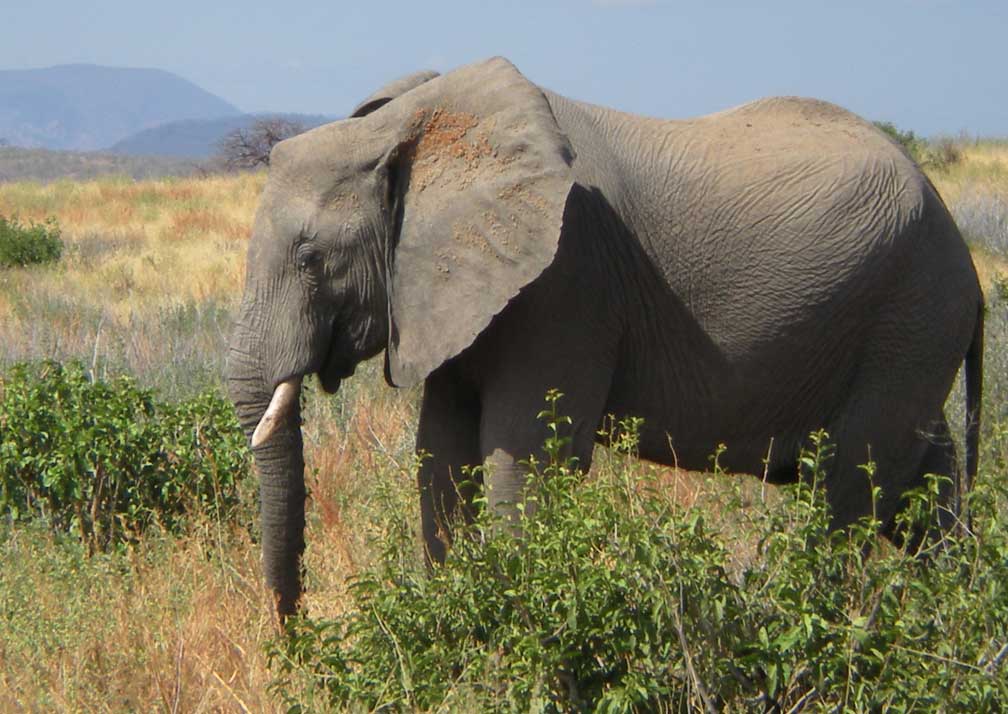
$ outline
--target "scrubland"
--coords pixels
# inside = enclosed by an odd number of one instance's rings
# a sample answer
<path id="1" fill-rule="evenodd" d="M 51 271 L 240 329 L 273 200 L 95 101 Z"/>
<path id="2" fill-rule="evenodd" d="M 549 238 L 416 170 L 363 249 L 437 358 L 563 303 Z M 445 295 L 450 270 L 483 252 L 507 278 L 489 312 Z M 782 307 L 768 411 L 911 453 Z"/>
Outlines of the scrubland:
<path id="1" fill-rule="evenodd" d="M 504 650 L 453 662 L 445 693 L 425 678 L 450 660 L 423 663 L 423 655 L 396 641 L 391 629 L 386 661 L 374 634 L 388 627 L 388 616 L 424 637 L 423 591 L 463 611 L 468 606 L 450 598 L 460 570 L 426 584 L 412 527 L 417 522 L 412 442 L 417 413 L 418 390 L 390 390 L 382 380 L 380 363 L 367 363 L 333 398 L 309 390 L 303 408 L 309 500 L 305 608 L 310 618 L 289 640 L 278 639 L 268 598 L 259 579 L 254 486 L 235 517 L 221 519 L 196 511 L 180 533 L 151 528 L 142 537 L 93 554 L 74 536 L 56 533 L 43 522 L 16 522 L 0 513 L 0 711 L 165 712 L 326 710 L 345 701 L 366 712 L 384 697 L 398 703 L 391 710 L 479 711 L 493 701 L 495 710 L 576 710 L 588 692 L 564 689 L 570 681 L 587 681 L 555 662 L 535 659 L 543 640 L 502 639 L 508 652 L 527 646 L 528 692 L 508 685 L 522 678 Z M 887 631 L 862 649 L 894 647 L 879 657 L 878 672 L 847 672 L 849 696 L 841 701 L 816 697 L 837 684 L 810 664 L 793 666 L 795 644 L 784 625 L 775 640 L 771 624 L 787 622 L 785 602 L 801 608 L 776 586 L 774 567 L 799 579 L 802 566 L 811 605 L 792 619 L 826 617 L 816 607 L 816 583 L 835 577 L 863 588 L 865 597 L 836 606 L 849 616 L 838 658 L 852 662 L 863 654 L 852 633 L 855 621 L 865 632 L 886 612 L 887 583 L 849 550 L 841 553 L 841 575 L 830 574 L 814 528 L 821 515 L 803 505 L 815 499 L 807 494 L 778 494 L 756 480 L 720 474 L 685 474 L 628 461 L 620 453 L 600 450 L 582 511 L 544 510 L 550 518 L 605 522 L 603 512 L 630 528 L 646 527 L 671 539 L 668 558 L 642 544 L 627 556 L 657 557 L 653 567 L 720 577 L 693 594 L 705 606 L 670 613 L 672 655 L 657 650 L 646 656 L 679 664 L 643 664 L 637 680 L 645 710 L 662 699 L 659 675 L 682 683 L 665 705 L 669 711 L 867 711 L 863 690 L 876 674 L 893 710 L 939 711 L 957 692 L 926 694 L 946 674 L 964 697 L 991 678 L 989 694 L 967 700 L 1005 708 L 1008 633 L 997 629 L 1008 614 L 1008 582 L 988 582 L 999 553 L 978 539 L 965 551 L 986 569 L 962 573 L 971 586 L 920 585 L 921 593 L 954 594 L 959 603 L 933 603 L 940 622 L 945 612 L 969 618 L 970 606 L 982 606 L 993 619 L 973 633 L 974 650 L 946 636 L 947 648 L 927 649 L 961 623 L 939 622 L 928 639 Z M 264 174 L 141 181 L 109 178 L 86 182 L 0 183 L 0 215 L 38 221 L 56 217 L 66 245 L 57 265 L 0 270 L 0 370 L 17 362 L 79 359 L 93 379 L 109 379 L 126 373 L 167 400 L 220 389 L 226 343 L 243 283 L 244 255 Z M 981 490 L 987 495 L 986 529 L 1008 531 L 1008 142 L 958 140 L 959 161 L 928 171 L 969 241 L 989 301 Z M 738 603 L 737 578 L 763 578 L 762 593 L 775 610 L 752 623 L 754 651 L 771 659 L 738 660 L 740 671 L 722 671 L 727 656 L 740 657 L 731 636 L 708 632 L 701 643 L 702 620 L 738 606 L 737 620 L 726 621 L 725 633 L 754 613 Z M 355 581 L 403 591 L 404 601 L 347 586 Z M 886 545 L 875 556 L 913 570 L 901 553 Z M 386 668 L 386 679 L 354 663 L 354 652 Z M 630 710 L 633 691 L 609 699 L 610 711 Z M 950 419 L 962 423 L 960 387 L 950 397 Z M 903 657 L 917 657 L 928 670 L 905 675 Z M 914 607 L 912 583 L 895 597 L 901 607 Z M 593 572 L 599 592 L 617 564 Z M 814 626 L 793 636 L 812 648 Z M 563 593 L 565 584 L 520 580 Z M 454 645 L 461 653 L 479 648 L 465 637 Z M 358 695 L 374 676 L 374 700 Z M 557 681 L 532 681 L 552 666 Z M 627 508 L 615 517 L 602 504 L 621 503 Z M 480 557 L 466 548 L 459 559 L 472 565 Z M 776 528 L 785 520 L 796 529 L 793 538 Z M 509 623 L 504 604 L 491 617 Z M 616 622 L 621 632 L 633 632 L 633 622 Z M 693 553 L 691 566 L 675 553 Z M 607 654 L 591 652 L 600 667 Z"/>

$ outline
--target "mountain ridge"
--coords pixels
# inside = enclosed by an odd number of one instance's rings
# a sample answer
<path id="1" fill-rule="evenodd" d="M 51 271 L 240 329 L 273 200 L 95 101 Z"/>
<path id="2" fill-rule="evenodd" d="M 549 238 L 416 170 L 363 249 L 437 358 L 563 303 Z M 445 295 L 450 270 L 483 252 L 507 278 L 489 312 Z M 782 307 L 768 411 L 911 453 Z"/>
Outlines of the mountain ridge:
<path id="1" fill-rule="evenodd" d="M 243 114 L 239 108 L 171 71 L 154 68 L 116 67 L 78 63 L 31 69 L 0 69 L 0 139 L 13 146 L 81 151 L 105 149 L 141 131 L 182 119 L 215 119 Z"/>

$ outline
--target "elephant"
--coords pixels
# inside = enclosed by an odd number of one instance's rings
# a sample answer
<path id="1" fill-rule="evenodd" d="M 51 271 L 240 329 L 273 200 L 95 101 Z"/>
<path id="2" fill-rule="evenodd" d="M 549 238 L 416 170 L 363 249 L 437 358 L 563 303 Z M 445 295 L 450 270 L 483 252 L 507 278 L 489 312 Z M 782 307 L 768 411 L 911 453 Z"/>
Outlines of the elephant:
<path id="1" fill-rule="evenodd" d="M 423 384 L 415 448 L 426 453 L 418 472 L 422 536 L 430 563 L 443 561 L 459 519 L 471 516 L 474 485 L 463 480 L 480 465 L 487 507 L 511 517 L 527 486 L 527 459 L 541 454 L 547 427 L 537 417 L 549 388 L 562 391 L 561 410 L 570 417 L 567 452 L 587 472 L 604 418 L 640 417 L 639 457 L 701 471 L 719 444 L 728 446 L 719 461 L 728 472 L 761 474 L 775 484 L 799 479 L 798 457 L 811 432 L 825 428 L 834 447 L 823 484 L 834 529 L 874 512 L 890 534 L 905 493 L 932 472 L 964 481 L 976 474 L 982 375 L 983 296 L 969 250 L 935 188 L 903 150 L 870 123 L 829 102 L 795 97 L 770 97 L 699 118 L 668 120 L 643 117 L 568 99 L 534 84 L 502 57 L 446 71 L 413 74 L 378 90 L 346 117 L 275 145 L 248 246 L 246 284 L 228 351 L 227 384 L 260 474 L 263 574 L 282 618 L 296 611 L 301 593 L 305 493 L 299 398 L 303 378 L 315 374 L 325 392 L 334 393 L 360 362 L 384 352 L 385 379 L 394 388 Z M 967 408 L 965 476 L 959 467 L 943 410 L 954 379 L 964 363 Z M 861 465 L 876 464 L 877 503 Z"/>

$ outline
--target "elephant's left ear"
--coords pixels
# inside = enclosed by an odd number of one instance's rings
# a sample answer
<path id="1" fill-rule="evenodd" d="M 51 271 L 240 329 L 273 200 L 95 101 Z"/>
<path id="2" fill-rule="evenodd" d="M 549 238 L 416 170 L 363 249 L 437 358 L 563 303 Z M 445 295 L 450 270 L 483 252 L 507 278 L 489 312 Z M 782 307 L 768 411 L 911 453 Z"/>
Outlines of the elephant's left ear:
<path id="1" fill-rule="evenodd" d="M 437 71 L 430 70 L 421 71 L 396 79 L 381 87 L 357 105 L 349 116 L 353 118 L 366 116 L 390 101 L 404 94 L 418 86 L 440 75 Z"/>
<path id="2" fill-rule="evenodd" d="M 463 352 L 520 291 L 552 263 L 559 241 L 567 202 L 573 183 L 570 167 L 574 155 L 542 91 L 526 79 L 508 61 L 498 58 L 456 70 L 426 83 L 374 115 L 376 122 L 398 121 L 403 128 L 389 163 L 394 180 L 399 231 L 393 238 L 389 267 L 390 337 L 387 355 L 388 379 L 397 386 L 416 384 L 447 360 Z"/>

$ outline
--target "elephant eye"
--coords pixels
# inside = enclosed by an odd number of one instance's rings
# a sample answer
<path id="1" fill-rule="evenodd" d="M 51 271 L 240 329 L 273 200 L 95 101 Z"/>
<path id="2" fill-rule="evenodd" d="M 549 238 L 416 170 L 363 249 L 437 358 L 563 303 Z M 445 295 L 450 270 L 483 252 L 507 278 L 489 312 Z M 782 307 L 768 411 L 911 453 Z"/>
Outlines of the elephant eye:
<path id="1" fill-rule="evenodd" d="M 315 270 L 320 265 L 322 258 L 321 253 L 316 250 L 305 250 L 300 252 L 297 262 L 298 269 L 303 272 Z"/>

